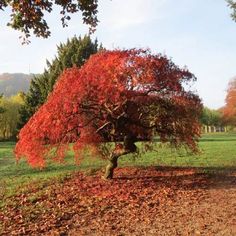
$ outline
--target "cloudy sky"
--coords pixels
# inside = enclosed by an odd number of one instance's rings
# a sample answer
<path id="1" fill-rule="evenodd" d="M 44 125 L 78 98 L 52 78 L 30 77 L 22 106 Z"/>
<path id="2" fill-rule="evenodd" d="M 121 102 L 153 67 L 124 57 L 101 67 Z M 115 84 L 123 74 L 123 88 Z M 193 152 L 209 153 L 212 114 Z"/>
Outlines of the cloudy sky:
<path id="1" fill-rule="evenodd" d="M 131 48 L 136 47 L 149 48 L 154 52 L 159 52 L 165 54 L 181 67 L 186 66 L 195 74 L 198 79 L 194 87 L 202 99 L 205 106 L 216 109 L 224 105 L 224 101 L 228 82 L 236 75 L 236 24 L 230 17 L 230 10 L 224 0 L 114 0 L 99 0 L 99 12 L 98 17 L 100 22 L 95 33 L 92 37 L 98 39 L 107 49 L 120 48 Z M 43 72 L 47 59 L 51 60 L 56 55 L 56 45 L 75 35 L 83 35 L 88 32 L 88 27 L 81 25 L 80 16 L 73 16 L 68 28 L 63 29 L 59 21 L 59 16 L 56 11 L 47 17 L 53 35 L 48 39 L 31 38 L 31 44 L 22 46 L 19 37 L 19 33 L 5 26 L 9 18 L 9 12 L 0 12 L 2 20 L 0 24 L 0 73 L 8 72 L 39 73 Z"/>

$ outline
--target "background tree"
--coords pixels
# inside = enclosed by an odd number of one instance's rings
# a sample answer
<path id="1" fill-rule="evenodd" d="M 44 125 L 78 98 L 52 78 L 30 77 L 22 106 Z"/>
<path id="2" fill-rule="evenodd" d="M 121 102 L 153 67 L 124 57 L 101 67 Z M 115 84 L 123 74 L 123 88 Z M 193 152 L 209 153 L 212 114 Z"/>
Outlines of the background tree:
<path id="1" fill-rule="evenodd" d="M 222 114 L 219 110 L 210 109 L 206 107 L 204 107 L 201 115 L 200 120 L 203 125 L 212 126 L 219 126 L 223 125 L 223 121 Z"/>
<path id="2" fill-rule="evenodd" d="M 92 56 L 81 69 L 75 68 L 65 70 L 47 101 L 34 115 L 25 126 L 21 129 L 15 151 L 17 158 L 26 157 L 29 163 L 33 166 L 43 167 L 45 163 L 45 157 L 60 160 L 64 157 L 69 143 L 74 142 L 73 146 L 76 158 L 82 158 L 84 149 L 89 145 L 92 152 L 108 158 L 109 162 L 104 178 L 112 178 L 114 169 L 117 165 L 117 161 L 120 156 L 138 151 L 134 142 L 141 140 L 151 140 L 155 131 L 160 137 L 161 142 L 168 142 L 176 148 L 184 145 L 194 151 L 198 150 L 196 142 L 200 134 L 199 118 L 202 107 L 199 97 L 190 91 L 186 91 L 182 84 L 196 79 L 188 70 L 178 68 L 173 62 L 161 55 L 152 55 L 149 51 L 141 50 L 128 50 L 124 51 L 117 50 L 113 51 L 103 51 Z M 104 148 L 107 141 L 113 141 L 117 144 L 107 157 L 108 150 Z"/>
<path id="3" fill-rule="evenodd" d="M 24 41 L 28 43 L 28 39 L 32 33 L 36 36 L 45 38 L 49 37 L 51 33 L 49 27 L 45 18 L 45 13 L 52 13 L 53 8 L 57 7 L 61 8 L 60 14 L 63 27 L 67 26 L 67 23 L 70 19 L 70 15 L 74 13 L 81 12 L 82 16 L 83 23 L 90 25 L 90 31 L 93 32 L 98 22 L 97 17 L 97 0 L 65 0 L 61 1 L 51 0 L 20 0 L 0 0 L 0 9 L 3 10 L 7 8 L 10 8 L 12 12 L 10 22 L 7 24 L 13 28 L 13 29 L 21 31 L 24 35 Z"/>
<path id="4" fill-rule="evenodd" d="M 92 41 L 90 36 L 85 35 L 83 38 L 74 36 L 73 38 L 67 40 L 67 42 L 63 44 L 61 43 L 57 48 L 57 55 L 52 62 L 47 61 L 47 68 L 42 75 L 36 76 L 31 82 L 29 90 L 25 98 L 25 104 L 20 111 L 21 117 L 18 126 L 19 129 L 23 127 L 24 125 L 35 112 L 46 100 L 49 94 L 53 89 L 54 84 L 62 72 L 65 68 L 69 68 L 74 66 L 81 67 L 90 56 L 91 55 L 102 49 L 102 45 L 99 46 L 97 40 Z"/>
<path id="5" fill-rule="evenodd" d="M 3 97 L 3 96 L 4 95 L 0 94 L 0 114 L 4 112 L 6 110 L 1 106 L 2 104 L 1 105 Z"/>
<path id="6" fill-rule="evenodd" d="M 233 11 L 231 15 L 233 20 L 236 21 L 236 1 L 234 0 L 226 0 L 229 6 L 232 10 Z"/>
<path id="7" fill-rule="evenodd" d="M 225 101 L 226 103 L 225 107 L 223 109 L 223 113 L 225 121 L 230 125 L 236 126 L 236 78 L 235 78 L 231 80 L 228 85 L 227 93 Z"/>
<path id="8" fill-rule="evenodd" d="M 1 105 L 4 110 L 4 111 L 0 116 L 0 139 L 4 140 L 15 139 L 16 139 L 17 131 L 17 124 L 19 120 L 20 117 L 19 112 L 20 107 L 23 105 L 24 98 L 24 94 L 22 93 L 17 93 L 19 94 L 9 97 L 11 98 L 3 97 L 2 100 Z"/>

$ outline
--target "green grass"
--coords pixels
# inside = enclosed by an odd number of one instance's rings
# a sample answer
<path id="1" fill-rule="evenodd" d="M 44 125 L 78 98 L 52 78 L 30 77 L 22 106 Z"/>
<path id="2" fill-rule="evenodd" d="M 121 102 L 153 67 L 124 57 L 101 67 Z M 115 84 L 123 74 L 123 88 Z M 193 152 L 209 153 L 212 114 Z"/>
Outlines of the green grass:
<path id="1" fill-rule="evenodd" d="M 120 158 L 120 165 L 130 165 L 147 166 L 151 165 L 160 166 L 158 165 L 167 166 L 190 167 L 217 168 L 236 168 L 236 133 L 212 133 L 202 135 L 199 144 L 200 154 L 192 154 L 183 149 L 177 151 L 170 148 L 166 145 L 158 145 L 157 143 L 156 151 L 148 152 L 141 155 L 141 157 L 136 158 L 135 162 L 131 162 L 131 156 L 128 161 L 126 156 Z"/>
<path id="2" fill-rule="evenodd" d="M 101 161 L 98 160 L 94 165 L 91 160 L 87 159 L 80 165 L 75 164 L 72 151 L 71 153 L 70 151 L 65 159 L 65 163 L 59 163 L 50 161 L 43 170 L 32 168 L 27 164 L 25 160 L 21 160 L 17 165 L 16 163 L 13 151 L 14 149 L 15 143 L 11 142 L 0 142 L 0 200 L 1 198 L 1 194 L 6 193 L 10 196 L 20 189 L 22 189 L 30 183 L 35 182 L 43 182 L 52 181 L 53 178 L 62 179 L 66 177 L 75 171 L 80 170 L 84 170 L 90 168 L 97 168 L 101 165 Z"/>
<path id="3" fill-rule="evenodd" d="M 207 169 L 232 169 L 236 169 L 236 134 L 222 133 L 216 133 L 214 134 L 209 134 L 203 135 L 199 143 L 200 153 L 196 155 L 192 155 L 183 150 L 176 151 L 169 148 L 164 145 L 157 144 L 156 151 L 147 152 L 142 154 L 134 159 L 132 155 L 124 156 L 119 160 L 119 166 L 148 166 L 152 165 L 159 166 L 170 166 L 193 167 L 201 167 Z M 50 162 L 43 170 L 34 169 L 28 166 L 24 160 L 17 164 L 15 162 L 13 151 L 15 143 L 11 142 L 2 142 L 0 145 L 0 198 L 3 196 L 9 196 L 20 190 L 24 189 L 24 186 L 30 183 L 34 183 L 43 184 L 53 180 L 54 178 L 58 179 L 62 179 L 69 175 L 73 172 L 79 170 L 84 170 L 100 168 L 105 166 L 105 161 L 97 160 L 93 158 L 87 158 L 80 166 L 74 165 L 73 153 L 69 151 L 65 164 L 62 164 Z"/>

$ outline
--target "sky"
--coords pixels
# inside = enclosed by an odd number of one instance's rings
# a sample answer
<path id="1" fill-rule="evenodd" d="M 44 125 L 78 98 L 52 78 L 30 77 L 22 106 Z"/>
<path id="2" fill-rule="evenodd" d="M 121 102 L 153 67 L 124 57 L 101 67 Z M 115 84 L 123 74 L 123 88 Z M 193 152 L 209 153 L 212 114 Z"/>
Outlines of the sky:
<path id="1" fill-rule="evenodd" d="M 230 17 L 231 12 L 225 0 L 110 0 L 98 0 L 99 8 L 98 18 L 99 22 L 96 32 L 92 35 L 93 39 L 97 38 L 99 43 L 102 43 L 105 48 L 110 49 L 121 48 L 119 49 L 138 48 L 150 48 L 153 53 L 161 53 L 172 59 L 174 63 L 181 67 L 185 66 L 198 78 L 192 89 L 196 91 L 203 101 L 204 105 L 212 109 L 217 109 L 223 106 L 227 88 L 228 82 L 236 76 L 236 23 Z M 4 12 L 0 12 L 1 19 L 0 26 L 0 73 L 42 73 L 46 65 L 46 59 L 51 60 L 54 58 L 57 52 L 57 45 L 69 38 L 75 35 L 82 36 L 88 32 L 88 27 L 82 24 L 80 15 L 74 15 L 69 23 L 69 27 L 63 28 L 60 22 L 60 17 L 57 10 L 54 10 L 47 18 L 52 34 L 50 38 L 46 39 L 42 39 L 31 37 L 31 43 L 28 45 L 22 45 L 19 38 L 20 33 L 6 26 L 9 19 L 9 11 Z"/>

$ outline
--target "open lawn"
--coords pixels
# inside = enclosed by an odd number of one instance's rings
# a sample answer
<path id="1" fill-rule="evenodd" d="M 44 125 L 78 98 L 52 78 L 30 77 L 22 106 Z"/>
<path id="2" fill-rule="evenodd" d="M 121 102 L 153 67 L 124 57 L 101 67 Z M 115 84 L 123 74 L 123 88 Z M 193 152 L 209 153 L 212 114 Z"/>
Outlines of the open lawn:
<path id="1" fill-rule="evenodd" d="M 196 155 L 189 154 L 184 150 L 175 151 L 163 145 L 157 144 L 155 151 L 145 152 L 147 153 L 141 153 L 137 158 L 130 155 L 121 157 L 119 161 L 119 166 L 164 166 L 187 167 L 203 167 L 205 171 L 231 169 L 236 168 L 236 133 L 216 133 L 214 134 L 207 134 L 203 135 L 199 143 L 200 153 Z M 14 157 L 13 151 L 15 143 L 11 142 L 0 142 L 0 196 L 4 194 L 10 195 L 15 193 L 19 186 L 21 190 L 23 186 L 31 182 L 35 182 L 43 184 L 53 178 L 57 178 L 61 180 L 65 177 L 78 170 L 82 170 L 89 173 L 96 169 L 104 167 L 107 163 L 103 160 L 99 160 L 89 157 L 83 162 L 79 166 L 74 164 L 73 153 L 69 152 L 64 164 L 49 162 L 45 169 L 41 170 L 31 168 L 23 159 L 20 163 L 16 164 Z"/>
<path id="2" fill-rule="evenodd" d="M 12 152 L 15 143 L 0 143 L 0 182 L 1 192 L 0 219 L 0 235 L 100 235 L 104 236 L 141 235 L 236 235 L 236 134 L 215 134 L 203 136 L 199 144 L 201 152 L 197 155 L 190 155 L 183 150 L 177 152 L 164 146 L 157 145 L 158 150 L 141 155 L 134 160 L 131 156 L 121 158 L 113 181 L 107 181 L 101 180 L 102 171 L 101 167 L 105 166 L 105 162 L 89 158 L 79 166 L 74 165 L 72 153 L 68 154 L 67 163 L 63 165 L 51 163 L 42 171 L 30 168 L 23 160 L 16 166 Z M 83 173 L 76 171 L 83 169 Z"/>

